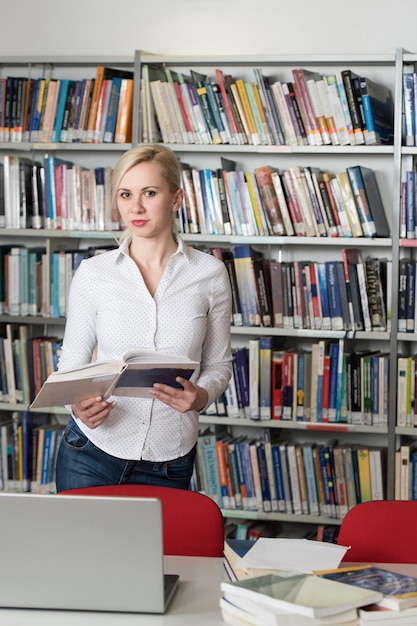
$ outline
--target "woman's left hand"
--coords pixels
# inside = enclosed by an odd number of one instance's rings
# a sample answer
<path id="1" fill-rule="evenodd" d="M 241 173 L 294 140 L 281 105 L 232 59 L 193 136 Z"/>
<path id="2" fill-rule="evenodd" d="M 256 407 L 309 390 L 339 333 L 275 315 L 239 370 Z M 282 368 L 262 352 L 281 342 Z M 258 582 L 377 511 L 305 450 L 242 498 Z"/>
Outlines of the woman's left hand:
<path id="1" fill-rule="evenodd" d="M 184 413 L 191 410 L 200 411 L 206 406 L 208 399 L 208 392 L 203 388 L 188 380 L 178 376 L 176 379 L 185 389 L 179 389 L 163 384 L 155 383 L 150 392 L 155 398 L 163 402 L 178 412 Z"/>

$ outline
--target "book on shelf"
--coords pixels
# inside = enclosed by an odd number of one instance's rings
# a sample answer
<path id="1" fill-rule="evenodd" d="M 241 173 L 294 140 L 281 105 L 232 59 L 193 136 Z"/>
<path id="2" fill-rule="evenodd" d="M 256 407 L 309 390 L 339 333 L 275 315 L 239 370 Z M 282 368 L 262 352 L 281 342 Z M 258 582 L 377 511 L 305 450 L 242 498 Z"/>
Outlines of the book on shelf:
<path id="1" fill-rule="evenodd" d="M 223 71 L 219 68 L 216 68 L 215 71 L 220 92 L 222 97 L 223 103 L 230 127 L 232 136 L 231 143 L 239 145 L 243 144 L 244 140 L 240 131 L 233 105 L 233 97 L 226 87 L 226 83 Z"/>
<path id="2" fill-rule="evenodd" d="M 47 85 L 44 108 L 43 118 L 41 121 L 40 136 L 39 138 L 41 142 L 51 142 L 53 135 L 53 127 L 56 110 L 57 100 L 59 88 L 59 80 L 54 79 L 50 79 Z"/>
<path id="3" fill-rule="evenodd" d="M 333 212 L 336 224 L 337 224 L 340 236 L 347 237 L 352 237 L 352 231 L 345 203 L 342 194 L 338 178 L 335 176 L 330 176 L 327 172 L 323 172 L 323 179 L 325 182 Z"/>
<path id="4" fill-rule="evenodd" d="M 234 374 L 239 408 L 242 417 L 249 417 L 249 406 L 250 402 L 249 395 L 249 373 L 248 350 L 245 346 L 242 348 L 237 348 L 232 351 L 232 363 Z"/>
<path id="5" fill-rule="evenodd" d="M 329 583 L 334 582 L 320 577 L 307 574 L 301 574 L 293 576 L 280 576 L 276 574 L 268 574 L 263 576 L 232 582 L 221 582 L 221 588 L 222 596 L 239 606 L 240 598 L 262 603 L 277 610 L 281 609 L 313 618 L 331 616 L 378 601 L 381 597 L 380 593 L 358 588 L 341 583 L 331 586 L 330 584 L 324 585 L 323 582 Z"/>
<path id="6" fill-rule="evenodd" d="M 218 127 L 218 116 L 216 116 L 212 107 L 210 104 L 207 88 L 207 76 L 195 70 L 190 70 L 191 81 L 195 89 L 195 93 L 206 125 L 209 131 L 211 139 L 211 143 L 216 144 L 220 144 L 224 142 L 221 135 L 221 128 Z"/>
<path id="7" fill-rule="evenodd" d="M 408 146 L 415 146 L 416 130 L 416 117 L 415 86 L 416 74 L 410 70 L 403 73 L 402 78 L 403 121 L 403 145 Z"/>
<path id="8" fill-rule="evenodd" d="M 332 112 L 340 145 L 344 146 L 349 145 L 350 141 L 346 120 L 340 95 L 338 80 L 336 74 L 330 74 L 324 76 L 325 85 L 328 98 Z"/>
<path id="9" fill-rule="evenodd" d="M 307 233 L 305 221 L 296 191 L 294 180 L 290 170 L 284 170 L 281 176 L 281 181 L 285 199 L 293 225 L 294 231 L 297 236 L 306 236 Z"/>
<path id="10" fill-rule="evenodd" d="M 365 260 L 366 283 L 371 324 L 373 330 L 387 330 L 386 299 L 386 283 L 385 279 L 386 273 L 386 260 L 381 259 L 374 257 L 367 257 Z M 411 285 L 408 286 L 411 290 Z"/>
<path id="11" fill-rule="evenodd" d="M 260 258 L 262 254 L 253 249 L 251 246 L 241 245 L 233 249 L 235 269 L 240 303 L 242 312 L 243 326 L 259 326 L 261 323 L 261 316 L 258 298 L 257 287 L 254 272 L 253 262 L 256 258 Z"/>
<path id="12" fill-rule="evenodd" d="M 132 125 L 133 103 L 133 78 L 122 78 L 121 88 L 119 98 L 119 103 L 117 115 L 114 139 L 114 143 L 130 143 L 132 139 Z"/>
<path id="13" fill-rule="evenodd" d="M 281 176 L 278 171 L 272 170 L 271 173 L 271 177 L 282 218 L 285 230 L 285 234 L 288 236 L 293 236 L 295 233 L 293 224 L 285 195 L 283 186 Z"/>
<path id="14" fill-rule="evenodd" d="M 285 124 L 282 119 L 281 115 L 274 99 L 273 90 L 271 85 L 270 78 L 265 76 L 260 68 L 254 68 L 254 73 L 261 99 L 265 111 L 266 121 L 275 145 L 281 145 L 286 143 L 285 138 Z"/>
<path id="15" fill-rule="evenodd" d="M 307 135 L 307 130 L 304 121 L 304 112 L 302 108 L 302 104 L 299 100 L 299 94 L 294 83 L 290 81 L 282 84 L 282 87 L 288 107 L 291 119 L 297 139 L 298 145 L 309 145 L 309 141 Z"/>
<path id="16" fill-rule="evenodd" d="M 363 110 L 366 124 L 365 141 L 366 145 L 393 145 L 394 105 L 392 95 L 389 88 L 365 77 L 360 77 L 359 80 Z"/>
<path id="17" fill-rule="evenodd" d="M 208 428 L 199 433 L 197 450 L 201 450 L 201 455 L 199 458 L 204 468 L 204 493 L 218 504 L 219 507 L 223 506 L 222 497 L 216 451 L 216 435 Z"/>
<path id="18" fill-rule="evenodd" d="M 259 351 L 260 347 L 259 342 L 259 338 L 254 338 L 249 340 L 248 345 L 248 362 L 249 384 L 249 399 L 248 416 L 250 419 L 259 420 L 260 418 L 259 390 L 260 376 L 260 358 Z"/>
<path id="19" fill-rule="evenodd" d="M 307 134 L 307 138 L 310 145 L 323 145 L 323 140 L 315 113 L 307 83 L 309 79 L 317 80 L 321 80 L 321 74 L 302 68 L 295 68 L 292 70 L 293 80 L 293 86 L 303 121 Z"/>
<path id="20" fill-rule="evenodd" d="M 39 393 L 32 403 L 30 408 L 37 408 L 66 405 L 76 403 L 86 398 L 99 395 L 105 398 L 114 395 L 141 397 L 150 397 L 148 390 L 157 382 L 175 387 L 182 388 L 176 380 L 178 376 L 189 379 L 197 367 L 198 363 L 182 356 L 159 353 L 154 351 L 138 350 L 127 353 L 122 361 L 97 361 L 66 372 L 53 372 L 44 383 Z"/>
<path id="21" fill-rule="evenodd" d="M 325 79 L 323 77 L 315 81 L 315 87 L 321 108 L 331 145 L 339 145 L 340 141 L 338 136 L 337 129 L 332 109 L 327 90 Z"/>
<path id="22" fill-rule="evenodd" d="M 260 236 L 269 235 L 270 230 L 269 225 L 269 219 L 265 213 L 264 208 L 254 174 L 251 172 L 245 172 L 244 176 L 246 185 L 249 195 L 257 232 Z M 281 209 L 284 221 L 285 222 L 284 214 Z M 290 229 L 293 227 L 290 223 Z M 285 224 L 285 225 L 287 229 L 287 224 Z M 281 204 L 280 207 L 282 210 Z"/>
<path id="23" fill-rule="evenodd" d="M 350 225 L 351 231 L 353 237 L 363 237 L 363 231 L 356 205 L 349 179 L 347 171 L 346 171 L 336 173 L 336 178 L 339 184 L 341 194 Z"/>
<path id="24" fill-rule="evenodd" d="M 179 139 L 182 138 L 182 143 L 194 143 L 194 130 L 192 126 L 191 118 L 184 103 L 183 94 L 180 87 L 178 73 L 165 66 L 164 69 L 167 83 L 165 87 L 167 95 L 170 99 L 172 107 L 176 120 L 176 124 L 179 130 Z"/>
<path id="25" fill-rule="evenodd" d="M 368 205 L 374 226 L 375 236 L 380 237 L 390 237 L 390 232 L 389 227 L 380 192 L 378 186 L 375 171 L 371 168 L 363 166 L 351 166 L 347 170 L 350 179 L 353 175 L 356 179 L 360 196 L 364 205 L 364 210 Z M 370 229 L 373 230 L 371 223 Z"/>
<path id="26" fill-rule="evenodd" d="M 270 226 L 274 235 L 284 235 L 285 233 L 284 225 L 279 203 L 275 191 L 274 184 L 272 178 L 272 169 L 269 165 L 256 167 L 254 172 L 257 183 L 265 212 L 266 212 Z"/>
<path id="27" fill-rule="evenodd" d="M 253 267 L 257 292 L 259 307 L 261 315 L 261 325 L 265 327 L 271 327 L 273 314 L 272 309 L 271 293 L 270 284 L 271 284 L 270 277 L 270 265 L 264 258 L 259 258 L 253 260 Z"/>
<path id="28" fill-rule="evenodd" d="M 64 118 L 65 108 L 68 93 L 70 85 L 73 81 L 69 79 L 61 79 L 57 98 L 56 110 L 51 141 L 55 142 L 59 142 Z M 27 96 L 29 97 L 27 116 L 30 116 L 30 111 L 29 111 L 31 96 Z M 26 124 L 23 131 L 25 137 L 26 139 Z"/>
<path id="29" fill-rule="evenodd" d="M 70 140 L 69 130 L 70 118 L 72 118 L 73 108 L 75 105 L 75 98 L 76 92 L 79 87 L 79 81 L 75 80 L 70 80 L 68 84 L 67 91 L 64 103 L 60 102 L 59 105 L 59 115 L 62 119 L 56 129 L 55 140 L 64 143 L 69 142 Z M 27 138 L 30 138 L 30 126 L 27 131 Z M 60 108 L 63 107 L 63 110 Z"/>
<path id="30" fill-rule="evenodd" d="M 245 82 L 244 85 L 247 97 L 258 137 L 261 145 L 272 145 L 272 137 L 266 121 L 265 112 L 262 105 L 257 84 L 252 82 Z"/>
<path id="31" fill-rule="evenodd" d="M 347 69 L 340 72 L 345 90 L 348 106 L 352 124 L 354 140 L 354 145 L 363 145 L 365 142 L 363 131 L 363 127 L 360 106 L 353 81 L 354 77 L 357 76 L 352 70 Z"/>
<path id="32" fill-rule="evenodd" d="M 313 78 L 309 78 L 307 81 L 307 87 L 311 102 L 313 111 L 315 116 L 323 144 L 328 145 L 332 143 L 330 132 L 326 115 L 325 114 L 325 107 L 321 98 L 320 97 L 319 89 L 317 83 L 322 80 L 322 77 L 317 75 Z"/>
<path id="33" fill-rule="evenodd" d="M 103 84 L 103 81 L 109 80 L 117 76 L 124 79 L 133 79 L 133 73 L 132 71 L 109 67 L 102 65 L 98 65 L 96 69 L 89 113 L 86 128 L 85 142 L 92 143 L 94 140 L 94 133 L 96 126 L 96 120 L 99 104 L 100 96 Z"/>
<path id="34" fill-rule="evenodd" d="M 342 298 L 341 293 L 345 288 L 345 284 L 341 285 L 339 281 L 338 262 L 336 261 L 325 261 L 327 284 L 329 299 L 331 326 L 332 330 L 345 330 L 345 318 L 342 305 Z"/>
<path id="35" fill-rule="evenodd" d="M 291 190 L 293 188 L 295 197 L 292 199 L 298 206 L 302 221 L 304 225 L 305 233 L 306 237 L 314 237 L 319 235 L 317 222 L 316 222 L 310 195 L 307 185 L 305 174 L 301 167 L 297 166 L 293 166 L 288 170 L 292 180 Z"/>
<path id="36" fill-rule="evenodd" d="M 329 226 L 326 218 L 326 214 L 322 202 L 321 195 L 319 190 L 317 174 L 318 174 L 319 169 L 308 166 L 302 168 L 306 183 L 312 207 L 312 211 L 317 229 L 318 236 L 328 236 Z"/>
<path id="37" fill-rule="evenodd" d="M 327 233 L 329 237 L 336 237 L 341 235 L 340 221 L 337 212 L 337 208 L 333 198 L 330 185 L 322 172 L 318 172 L 316 176 L 317 185 L 319 193 L 318 198 L 321 198 L 321 206 L 325 223 L 327 222 Z"/>
<path id="38" fill-rule="evenodd" d="M 343 567 L 333 570 L 315 572 L 320 576 L 328 580 L 336 581 L 379 593 L 383 596 L 376 602 L 381 606 L 399 611 L 412 607 L 417 606 L 417 579 L 411 576 L 387 570 L 381 567 L 370 565 L 360 565 Z"/>

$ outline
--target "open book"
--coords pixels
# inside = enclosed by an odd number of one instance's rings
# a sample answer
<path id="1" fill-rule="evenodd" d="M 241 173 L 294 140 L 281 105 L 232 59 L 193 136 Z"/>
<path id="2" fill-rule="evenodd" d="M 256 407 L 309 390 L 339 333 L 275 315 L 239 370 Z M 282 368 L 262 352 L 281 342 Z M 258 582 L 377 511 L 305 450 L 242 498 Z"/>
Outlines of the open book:
<path id="1" fill-rule="evenodd" d="M 183 356 L 167 354 L 149 350 L 140 350 L 127 353 L 122 360 L 98 361 L 64 372 L 53 372 L 47 379 L 29 408 L 42 408 L 74 404 L 84 399 L 99 396 L 106 398 L 112 395 L 151 398 L 149 390 L 156 382 L 166 384 L 178 388 L 182 388 L 175 378 L 179 376 L 189 379 L 199 364 Z"/>

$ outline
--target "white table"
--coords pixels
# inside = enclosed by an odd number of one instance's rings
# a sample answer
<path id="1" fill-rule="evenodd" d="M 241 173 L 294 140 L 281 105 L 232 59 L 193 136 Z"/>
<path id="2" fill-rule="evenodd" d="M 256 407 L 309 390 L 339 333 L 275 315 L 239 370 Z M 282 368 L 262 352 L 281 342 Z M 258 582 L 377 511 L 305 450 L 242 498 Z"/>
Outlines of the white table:
<path id="1" fill-rule="evenodd" d="M 218 626 L 224 623 L 222 619 L 219 606 L 220 590 L 220 583 L 226 576 L 222 558 L 196 557 L 186 557 L 166 556 L 165 561 L 165 573 L 178 573 L 180 577 L 180 585 L 165 615 L 106 613 L 71 611 L 42 610 L 0 609 L 0 626 L 7 626 L 188 626 Z"/>
<path id="2" fill-rule="evenodd" d="M 180 573 L 180 585 L 166 614 L 162 615 L 59 611 L 8 609 L 0 609 L 0 626 L 189 626 L 218 626 L 224 624 L 219 607 L 220 589 L 220 582 L 227 579 L 222 558 L 166 556 L 165 561 L 165 573 Z M 381 567 L 417 577 L 417 564 L 397 564 L 377 563 Z M 352 563 L 344 563 L 340 565 L 355 565 Z"/>

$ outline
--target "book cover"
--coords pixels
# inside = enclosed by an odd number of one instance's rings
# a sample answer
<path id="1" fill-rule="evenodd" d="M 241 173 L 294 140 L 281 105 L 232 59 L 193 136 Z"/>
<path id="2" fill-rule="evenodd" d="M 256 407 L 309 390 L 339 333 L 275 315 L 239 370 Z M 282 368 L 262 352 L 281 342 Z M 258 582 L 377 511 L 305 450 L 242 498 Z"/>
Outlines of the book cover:
<path id="1" fill-rule="evenodd" d="M 176 380 L 177 375 L 189 379 L 199 364 L 185 357 L 160 353 L 152 351 L 138 351 L 127 353 L 122 361 L 111 361 L 95 362 L 67 372 L 54 372 L 48 377 L 30 408 L 39 408 L 76 403 L 88 397 L 97 396 L 108 397 L 112 395 L 143 397 L 151 397 L 148 390 L 157 382 L 180 388 L 182 387 Z"/>
<path id="2" fill-rule="evenodd" d="M 370 565 L 361 565 L 363 566 L 342 567 L 337 570 L 333 570 L 317 572 L 318 575 L 326 579 L 340 582 L 364 589 L 382 594 L 382 598 L 377 603 L 381 606 L 397 610 L 405 609 L 416 605 L 417 601 L 417 579 L 413 577 Z"/>
<path id="3" fill-rule="evenodd" d="M 340 291 L 339 278 L 337 268 L 337 261 L 327 261 L 325 263 L 330 310 L 331 324 L 332 330 L 343 330 L 344 328 L 343 314 Z"/>

